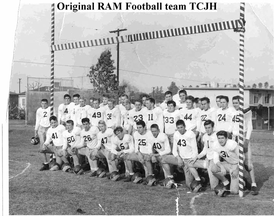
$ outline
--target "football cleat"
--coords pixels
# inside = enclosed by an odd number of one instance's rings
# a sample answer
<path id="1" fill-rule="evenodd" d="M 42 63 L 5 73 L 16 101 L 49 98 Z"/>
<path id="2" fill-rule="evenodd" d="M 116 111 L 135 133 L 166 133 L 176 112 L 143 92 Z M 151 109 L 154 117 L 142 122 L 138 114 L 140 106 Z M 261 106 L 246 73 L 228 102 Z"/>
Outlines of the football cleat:
<path id="1" fill-rule="evenodd" d="M 120 177 L 120 176 L 118 171 L 114 171 L 110 174 L 110 178 L 109 176 L 110 180 L 114 181 L 118 181 Z"/>
<path id="2" fill-rule="evenodd" d="M 171 178 L 167 178 L 165 179 L 164 179 L 163 183 L 162 183 L 164 187 L 168 188 L 169 189 L 174 188 L 175 187 L 174 180 Z"/>
<path id="3" fill-rule="evenodd" d="M 49 164 L 44 164 L 44 162 L 42 167 L 41 167 L 39 171 L 49 170 Z"/>
<path id="4" fill-rule="evenodd" d="M 138 183 L 142 183 L 143 178 L 142 177 L 141 173 L 138 172 L 136 173 L 132 176 L 132 179 L 133 183 L 138 184 Z"/>
<path id="5" fill-rule="evenodd" d="M 65 172 L 69 172 L 71 169 L 70 165 L 66 163 L 65 162 L 62 166 L 62 171 Z"/>
<path id="6" fill-rule="evenodd" d="M 156 184 L 156 180 L 153 175 L 149 175 L 146 179 L 145 182 L 147 182 L 147 185 L 150 186 L 155 186 Z"/>
<path id="7" fill-rule="evenodd" d="M 34 145 L 38 145 L 40 142 L 39 137 L 32 137 L 31 140 L 31 144 Z"/>
<path id="8" fill-rule="evenodd" d="M 220 185 L 217 185 L 214 189 L 215 194 L 219 196 L 220 197 L 227 197 L 225 196 L 229 195 L 230 191 L 228 190 L 227 189 L 223 184 L 218 184 Z"/>
<path id="9" fill-rule="evenodd" d="M 102 178 L 106 177 L 106 173 L 104 169 L 100 168 L 95 172 L 97 173 L 97 177 Z"/>
<path id="10" fill-rule="evenodd" d="M 60 168 L 59 164 L 56 163 L 51 169 L 50 167 L 50 171 L 56 171 L 60 170 Z"/>
<path id="11" fill-rule="evenodd" d="M 202 187 L 200 183 L 200 181 L 198 181 L 194 180 L 191 184 L 190 187 L 192 191 L 196 193 L 201 191 Z"/>
<path id="12" fill-rule="evenodd" d="M 130 175 L 126 176 L 126 177 L 124 181 L 125 182 L 131 182 L 132 180 L 133 175 Z"/>
<path id="13" fill-rule="evenodd" d="M 76 165 L 73 170 L 75 174 L 77 174 L 82 170 L 80 165 Z"/>
<path id="14" fill-rule="evenodd" d="M 90 177 L 97 177 L 97 173 L 98 172 L 95 171 L 91 172 Z"/>
<path id="15" fill-rule="evenodd" d="M 252 186 L 251 189 L 251 194 L 254 195 L 258 195 L 259 194 L 258 189 L 256 186 Z"/>

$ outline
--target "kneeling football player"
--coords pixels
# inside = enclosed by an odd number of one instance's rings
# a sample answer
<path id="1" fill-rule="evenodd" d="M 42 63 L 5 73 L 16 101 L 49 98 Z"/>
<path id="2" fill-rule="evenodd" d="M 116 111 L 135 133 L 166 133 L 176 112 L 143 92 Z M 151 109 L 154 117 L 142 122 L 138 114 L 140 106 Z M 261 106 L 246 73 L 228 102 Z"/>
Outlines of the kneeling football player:
<path id="1" fill-rule="evenodd" d="M 126 169 L 129 173 L 130 174 L 126 177 L 125 182 L 127 182 L 131 181 L 133 174 L 134 176 L 133 167 L 131 162 L 132 161 L 128 160 L 129 153 L 130 154 L 134 152 L 134 148 L 133 139 L 131 135 L 125 133 L 125 132 L 121 126 L 117 126 L 114 130 L 115 137 L 114 135 L 111 141 L 111 153 L 109 156 L 109 160 L 112 161 L 123 160 L 125 164 Z"/>
<path id="2" fill-rule="evenodd" d="M 198 154 L 196 139 L 196 134 L 192 131 L 186 131 L 185 125 L 184 121 L 180 119 L 176 122 L 176 126 L 177 130 L 174 134 L 174 137 L 172 153 L 174 155 L 167 155 L 162 161 L 163 164 L 168 163 L 166 164 L 178 165 L 179 167 L 183 167 L 186 182 L 186 186 L 195 192 L 199 192 L 201 188 L 201 180 L 198 173 L 196 169 L 192 167 L 189 167 L 189 162 L 197 156 Z M 167 177 L 173 179 L 173 176 L 168 165 L 164 167 Z"/>
<path id="3" fill-rule="evenodd" d="M 228 133 L 225 131 L 218 131 L 217 134 L 218 141 L 214 143 L 214 149 L 213 162 L 214 162 L 211 167 L 212 172 L 218 179 L 222 181 L 223 187 L 227 190 L 231 189 L 230 190 L 231 193 L 236 194 L 239 192 L 239 177 L 238 179 L 239 171 L 239 165 L 238 167 L 239 159 L 239 151 L 237 143 L 234 140 L 228 139 Z M 226 174 L 230 174 L 231 178 L 231 183 L 225 176 Z M 229 184 L 230 182 L 230 186 L 229 188 Z"/>
<path id="4" fill-rule="evenodd" d="M 133 133 L 135 148 L 135 152 L 129 155 L 128 159 L 133 161 L 137 161 L 141 163 L 144 167 L 145 173 L 146 180 L 145 178 L 144 184 L 146 183 L 150 186 L 154 185 L 156 181 L 155 177 L 154 179 L 153 169 L 151 161 L 151 154 L 153 153 L 152 148 L 151 137 L 153 136 L 150 131 L 146 130 L 146 125 L 144 121 L 140 120 L 141 121 L 136 122 L 137 127 L 137 131 Z"/>

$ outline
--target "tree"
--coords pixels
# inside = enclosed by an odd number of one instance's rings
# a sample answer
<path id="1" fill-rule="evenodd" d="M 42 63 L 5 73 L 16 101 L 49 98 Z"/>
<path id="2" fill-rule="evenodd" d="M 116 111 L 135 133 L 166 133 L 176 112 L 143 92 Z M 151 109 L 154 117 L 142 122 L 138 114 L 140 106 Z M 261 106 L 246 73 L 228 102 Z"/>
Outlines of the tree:
<path id="1" fill-rule="evenodd" d="M 112 55 L 110 50 L 106 50 L 101 53 L 101 54 L 96 65 L 92 65 L 90 68 L 89 74 L 87 75 L 90 79 L 90 81 L 93 85 L 94 86 L 94 90 L 100 94 L 113 92 L 114 90 L 118 90 L 118 84 L 117 77 L 114 73 L 115 68 L 113 64 L 114 64 L 114 60 L 111 59 Z"/>
<path id="2" fill-rule="evenodd" d="M 149 94 L 152 98 L 154 98 L 156 102 L 162 102 L 164 99 L 164 94 L 162 86 L 160 87 L 156 86 L 158 87 L 153 87 L 153 91 Z"/>
<path id="3" fill-rule="evenodd" d="M 168 90 L 172 92 L 173 96 L 175 94 L 178 94 L 176 93 L 180 90 L 179 89 L 176 85 L 176 83 L 172 81 L 170 87 L 169 85 Z"/>

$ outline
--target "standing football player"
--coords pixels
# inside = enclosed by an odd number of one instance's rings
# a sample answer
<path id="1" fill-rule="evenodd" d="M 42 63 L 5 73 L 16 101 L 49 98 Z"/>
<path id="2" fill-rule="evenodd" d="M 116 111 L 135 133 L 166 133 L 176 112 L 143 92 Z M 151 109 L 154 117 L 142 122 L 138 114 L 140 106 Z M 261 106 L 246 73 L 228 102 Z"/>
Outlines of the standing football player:
<path id="1" fill-rule="evenodd" d="M 105 117 L 104 117 L 106 124 L 108 128 L 112 128 L 112 129 L 116 128 L 116 127 L 121 125 L 121 119 L 120 115 L 121 115 L 120 111 L 118 107 L 115 107 L 115 101 L 113 99 L 109 99 L 108 102 L 108 107 L 105 112 Z"/>
<path id="2" fill-rule="evenodd" d="M 102 102 L 100 105 L 100 107 L 102 107 L 104 111 L 105 112 L 108 108 L 108 100 L 110 99 L 109 96 L 110 95 L 104 94 L 103 93 Z"/>
<path id="3" fill-rule="evenodd" d="M 179 110 L 186 108 L 186 103 L 187 91 L 185 90 L 180 90 L 178 94 L 179 94 L 179 100 L 177 101 L 175 101 L 178 109 Z"/>
<path id="4" fill-rule="evenodd" d="M 93 101 L 93 108 L 90 110 L 88 118 L 90 119 L 92 127 L 93 126 L 94 126 L 98 127 L 98 123 L 100 120 L 104 120 L 104 114 L 105 116 L 104 110 L 105 109 L 99 106 L 100 102 L 100 99 L 99 98 L 95 98 Z"/>
<path id="5" fill-rule="evenodd" d="M 72 106 L 71 101 L 71 96 L 69 94 L 65 94 L 64 97 L 64 103 L 60 104 L 58 108 L 58 123 L 61 124 L 65 125 L 67 120 L 71 119 L 70 118 L 70 109 L 71 109 L 70 107 Z"/>
<path id="6" fill-rule="evenodd" d="M 85 99 L 84 98 L 80 98 L 79 101 L 80 106 L 79 107 L 76 111 L 76 126 L 82 128 L 82 120 L 83 118 L 87 118 L 88 117 L 90 113 L 92 108 L 91 107 L 90 105 L 86 105 L 85 103 Z"/>
<path id="7" fill-rule="evenodd" d="M 72 105 L 71 103 L 71 108 L 70 112 L 71 111 L 70 115 L 70 119 L 73 120 L 74 123 L 78 122 L 76 120 L 76 115 L 78 108 L 79 110 L 80 104 L 79 102 L 80 96 L 79 94 L 75 94 L 74 93 L 73 98 L 74 103 Z"/>
<path id="8" fill-rule="evenodd" d="M 43 171 L 45 167 L 49 167 L 48 165 L 49 161 L 48 161 L 46 153 L 42 153 L 44 143 L 46 139 L 47 130 L 49 129 L 50 125 L 50 111 L 51 107 L 48 106 L 48 100 L 46 99 L 42 99 L 41 102 L 41 107 L 37 109 L 36 114 L 35 134 L 35 137 L 39 137 L 40 143 L 40 151 L 42 154 L 43 159 L 44 163 L 43 167 L 39 170 Z"/>
<path id="9" fill-rule="evenodd" d="M 253 195 L 257 195 L 258 193 L 257 184 L 256 186 L 255 178 L 254 167 L 252 161 L 252 154 L 250 142 L 250 139 L 253 128 L 252 123 L 252 111 L 248 111 L 248 112 L 244 114 L 244 154 L 245 158 L 244 161 L 245 167 L 249 173 L 252 182 L 251 189 L 251 194 Z M 239 112 L 240 105 L 239 100 L 240 102 L 240 97 L 235 95 L 232 99 L 233 105 L 236 111 L 234 116 L 233 119 L 234 124 L 233 133 L 233 139 L 237 142 L 238 142 L 239 132 L 240 110 Z"/>
<path id="10" fill-rule="evenodd" d="M 168 101 L 172 101 L 173 100 L 172 97 L 172 92 L 170 91 L 166 91 L 164 95 L 165 95 L 165 101 L 160 104 L 160 106 L 163 111 L 168 108 L 166 107 L 168 106 L 167 103 Z"/>
<path id="11" fill-rule="evenodd" d="M 132 110 L 130 101 L 127 99 L 126 101 L 125 99 L 124 106 L 125 104 L 125 109 L 121 111 L 122 126 L 124 130 L 124 132 L 128 134 L 132 134 L 133 126 L 130 119 L 130 111 Z"/>
<path id="12" fill-rule="evenodd" d="M 141 100 L 136 100 L 134 106 L 135 104 L 135 108 L 130 111 L 129 114 L 130 121 L 133 126 L 133 133 L 137 130 L 137 126 L 136 123 L 141 120 L 146 122 L 147 121 L 146 116 L 146 112 L 147 108 L 146 107 L 142 108 L 142 104 Z"/>
<path id="13" fill-rule="evenodd" d="M 145 113 L 146 117 L 145 118 L 147 121 L 147 128 L 149 131 L 152 124 L 157 124 L 161 132 L 163 132 L 164 125 L 163 118 L 163 112 L 161 108 L 159 107 L 155 107 L 155 99 L 151 98 L 148 98 L 146 102 L 146 108 Z"/>

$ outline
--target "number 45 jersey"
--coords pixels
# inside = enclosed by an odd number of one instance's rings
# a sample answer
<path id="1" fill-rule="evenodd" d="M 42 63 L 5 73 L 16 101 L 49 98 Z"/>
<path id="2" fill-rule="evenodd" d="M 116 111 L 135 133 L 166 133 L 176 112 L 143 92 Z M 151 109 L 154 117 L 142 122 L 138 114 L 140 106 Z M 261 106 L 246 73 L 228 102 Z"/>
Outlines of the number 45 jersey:
<path id="1" fill-rule="evenodd" d="M 84 129 L 82 130 L 80 135 L 81 139 L 81 145 L 84 144 L 86 144 L 88 148 L 93 149 L 97 146 L 98 142 L 97 141 L 97 134 L 99 133 L 99 129 L 97 127 L 93 126 L 92 125 L 88 131 L 87 131 Z"/>

